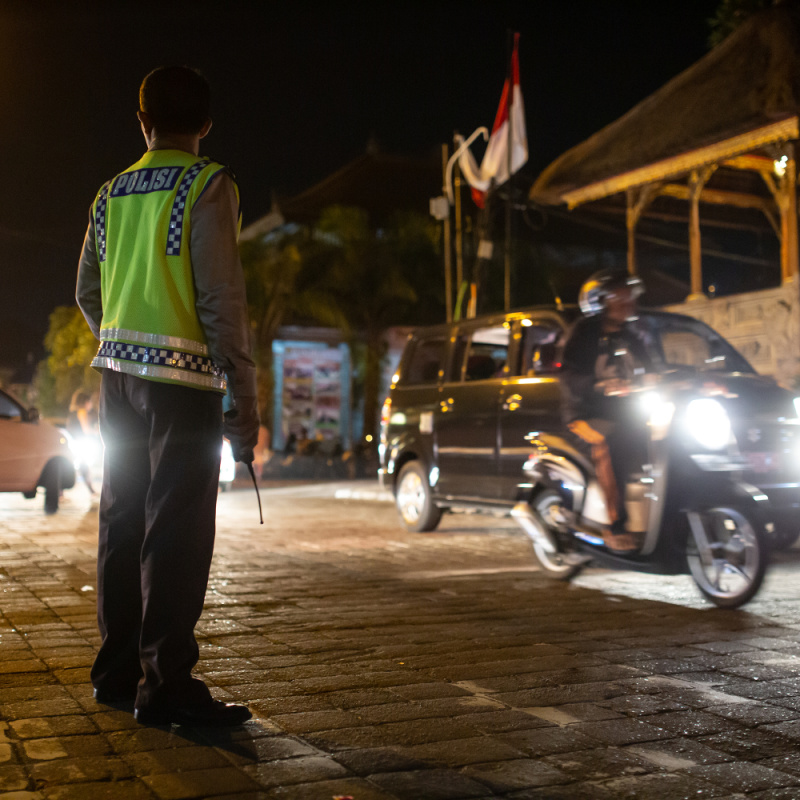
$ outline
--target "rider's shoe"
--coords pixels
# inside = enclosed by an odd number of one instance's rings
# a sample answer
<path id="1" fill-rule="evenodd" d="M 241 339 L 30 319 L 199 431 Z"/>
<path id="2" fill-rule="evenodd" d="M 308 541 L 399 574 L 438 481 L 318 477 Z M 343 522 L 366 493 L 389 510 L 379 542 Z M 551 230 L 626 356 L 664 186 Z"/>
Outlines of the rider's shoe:
<path id="1" fill-rule="evenodd" d="M 642 535 L 637 533 L 632 533 L 625 530 L 624 526 L 624 522 L 618 521 L 604 531 L 603 536 L 603 540 L 606 547 L 611 551 L 618 554 L 629 554 L 637 552 L 640 548 L 642 543 Z"/>

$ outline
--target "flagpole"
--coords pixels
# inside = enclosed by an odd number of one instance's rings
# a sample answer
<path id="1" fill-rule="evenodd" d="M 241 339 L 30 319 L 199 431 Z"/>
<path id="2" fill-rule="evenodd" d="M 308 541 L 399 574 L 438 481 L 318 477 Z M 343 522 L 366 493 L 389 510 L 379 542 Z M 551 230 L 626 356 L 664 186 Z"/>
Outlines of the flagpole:
<path id="1" fill-rule="evenodd" d="M 508 29 L 508 38 L 507 79 L 509 88 L 508 105 L 507 140 L 507 172 L 508 178 L 506 188 L 504 262 L 504 312 L 509 313 L 511 305 L 511 247 L 512 215 L 511 192 L 513 133 L 513 115 L 515 110 L 513 102 L 513 86 L 512 63 L 514 40 L 514 32 Z"/>

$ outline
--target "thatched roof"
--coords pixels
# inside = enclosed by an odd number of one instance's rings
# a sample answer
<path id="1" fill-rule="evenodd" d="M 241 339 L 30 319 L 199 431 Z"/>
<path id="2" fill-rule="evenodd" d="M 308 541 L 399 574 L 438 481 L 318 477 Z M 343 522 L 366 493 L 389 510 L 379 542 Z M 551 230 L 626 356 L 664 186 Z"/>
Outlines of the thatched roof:
<path id="1" fill-rule="evenodd" d="M 800 106 L 800 3 L 789 0 L 752 16 L 712 51 L 614 122 L 560 156 L 544 170 L 531 189 L 530 200 L 545 204 L 567 203 L 574 205 L 657 179 L 677 176 L 705 163 L 753 151 L 753 142 L 767 144 L 797 137 L 797 117 Z M 631 176 L 629 181 L 620 180 L 620 176 Z"/>
<path id="2" fill-rule="evenodd" d="M 352 161 L 317 184 L 298 195 L 280 204 L 283 215 L 288 221 L 311 222 L 317 219 L 323 209 L 334 204 L 359 207 L 367 210 L 375 223 L 381 223 L 396 210 L 415 210 L 427 215 L 430 198 L 441 193 L 442 171 L 440 158 L 422 159 L 379 153 L 367 153 Z"/>

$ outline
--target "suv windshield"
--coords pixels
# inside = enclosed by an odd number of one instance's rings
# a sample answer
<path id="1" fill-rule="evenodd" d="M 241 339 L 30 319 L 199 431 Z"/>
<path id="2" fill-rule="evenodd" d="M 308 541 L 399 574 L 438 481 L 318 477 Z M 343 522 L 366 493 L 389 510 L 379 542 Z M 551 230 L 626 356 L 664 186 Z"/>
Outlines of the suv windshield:
<path id="1" fill-rule="evenodd" d="M 663 355 L 665 369 L 686 369 L 703 372 L 738 372 L 751 374 L 755 372 L 745 359 L 724 339 L 712 329 L 700 321 L 678 315 L 651 313 L 641 313 L 640 318 L 649 332 L 657 338 L 655 344 Z"/>

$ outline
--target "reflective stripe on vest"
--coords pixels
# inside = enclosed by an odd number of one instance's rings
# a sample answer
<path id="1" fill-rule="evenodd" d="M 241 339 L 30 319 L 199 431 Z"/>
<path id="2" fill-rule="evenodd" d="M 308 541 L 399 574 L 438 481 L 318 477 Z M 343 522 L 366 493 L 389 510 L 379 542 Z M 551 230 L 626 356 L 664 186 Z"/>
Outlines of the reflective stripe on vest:
<path id="1" fill-rule="evenodd" d="M 103 263 L 106 259 L 106 213 L 108 193 L 111 185 L 111 180 L 102 187 L 97 200 L 95 216 L 95 235 L 99 261 Z"/>
<path id="2" fill-rule="evenodd" d="M 188 169 L 180 183 L 176 197 L 174 201 L 170 217 L 168 238 L 167 238 L 166 255 L 179 255 L 181 246 L 186 199 L 192 184 L 199 173 L 209 164 L 205 161 L 201 161 Z"/>
<path id="3" fill-rule="evenodd" d="M 92 363 L 93 367 L 104 368 L 148 378 L 191 385 L 201 388 L 225 392 L 226 380 L 224 372 L 208 357 L 206 345 L 174 337 L 157 336 L 130 331 L 116 330 L 101 332 L 103 341 Z M 130 339 L 143 344 L 115 341 L 110 337 Z M 186 348 L 197 349 L 202 348 L 203 355 L 188 352 Z"/>

